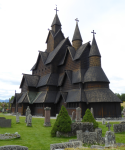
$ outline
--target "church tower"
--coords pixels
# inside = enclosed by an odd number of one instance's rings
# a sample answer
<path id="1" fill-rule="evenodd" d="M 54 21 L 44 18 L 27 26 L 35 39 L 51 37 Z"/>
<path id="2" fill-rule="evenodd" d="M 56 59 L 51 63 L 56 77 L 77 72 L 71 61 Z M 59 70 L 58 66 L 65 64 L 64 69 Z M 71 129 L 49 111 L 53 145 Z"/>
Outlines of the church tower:
<path id="1" fill-rule="evenodd" d="M 76 51 L 82 44 L 82 39 L 78 25 L 78 21 L 79 21 L 76 17 L 75 21 L 76 19 L 76 26 L 73 37 L 72 41 L 72 45 L 75 49 Z"/>
<path id="2" fill-rule="evenodd" d="M 46 52 L 52 52 L 61 41 L 65 38 L 61 30 L 61 24 L 58 16 L 57 13 L 58 9 L 57 11 L 57 6 L 56 9 L 53 10 L 56 10 L 56 13 L 53 21 L 51 26 L 51 30 L 49 30 L 49 31 L 46 42 L 47 44 L 47 48 Z"/>

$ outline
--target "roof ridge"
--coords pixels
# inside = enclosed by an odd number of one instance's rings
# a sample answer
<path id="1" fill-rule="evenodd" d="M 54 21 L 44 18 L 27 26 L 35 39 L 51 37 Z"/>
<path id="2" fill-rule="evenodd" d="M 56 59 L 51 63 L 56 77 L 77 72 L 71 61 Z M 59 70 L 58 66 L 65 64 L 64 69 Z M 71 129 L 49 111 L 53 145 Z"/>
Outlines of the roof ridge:
<path id="1" fill-rule="evenodd" d="M 78 40 L 83 41 L 81 35 L 78 25 L 77 21 L 76 24 L 76 25 L 73 37 L 72 42 L 75 40 Z"/>

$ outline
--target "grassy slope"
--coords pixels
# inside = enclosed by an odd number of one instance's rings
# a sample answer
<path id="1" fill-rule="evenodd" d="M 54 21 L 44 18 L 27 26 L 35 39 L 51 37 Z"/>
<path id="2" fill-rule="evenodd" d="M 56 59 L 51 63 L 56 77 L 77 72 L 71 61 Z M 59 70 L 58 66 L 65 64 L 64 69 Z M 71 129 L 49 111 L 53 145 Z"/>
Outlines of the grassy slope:
<path id="1" fill-rule="evenodd" d="M 21 136 L 21 138 L 20 139 L 8 140 L 4 141 L 0 141 L 0 146 L 7 145 L 19 145 L 26 146 L 30 149 L 28 150 L 49 150 L 50 148 L 50 144 L 66 142 L 70 141 L 68 140 L 70 139 L 76 139 L 76 137 L 66 138 L 55 138 L 57 137 L 52 138 L 50 135 L 50 134 L 52 127 L 45 127 L 43 126 L 44 122 L 44 119 L 42 118 L 33 118 L 32 121 L 32 127 L 26 127 L 25 121 L 25 117 L 20 117 L 20 123 L 18 124 L 16 124 L 16 117 L 14 116 L 8 116 L 0 113 L 0 117 L 6 117 L 6 119 L 12 119 L 12 121 L 11 128 L 0 128 L 0 134 L 9 133 L 13 133 L 18 132 Z M 119 143 L 125 143 L 125 132 L 120 134 L 115 134 L 116 138 L 116 142 Z M 102 129 L 102 136 L 104 137 L 105 134 L 107 130 L 107 128 L 106 126 L 101 124 L 101 121 L 99 124 L 100 129 L 101 127 Z M 55 119 L 51 119 L 51 124 L 53 127 L 55 120 Z M 113 132 L 113 124 L 117 124 L 116 121 L 115 123 L 111 123 L 112 125 L 111 129 Z"/>

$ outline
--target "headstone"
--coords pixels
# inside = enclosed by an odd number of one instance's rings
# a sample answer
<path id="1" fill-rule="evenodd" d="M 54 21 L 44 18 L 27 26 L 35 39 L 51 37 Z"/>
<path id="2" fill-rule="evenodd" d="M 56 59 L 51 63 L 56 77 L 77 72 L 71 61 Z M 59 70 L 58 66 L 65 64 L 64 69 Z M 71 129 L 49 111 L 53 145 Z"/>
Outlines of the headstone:
<path id="1" fill-rule="evenodd" d="M 102 123 L 104 126 L 106 121 L 105 118 L 102 118 Z"/>
<path id="2" fill-rule="evenodd" d="M 45 119 L 44 126 L 51 126 L 50 119 L 50 112 L 51 108 L 50 107 L 46 107 L 45 109 L 44 107 L 45 113 Z"/>
<path id="3" fill-rule="evenodd" d="M 72 113 L 72 116 L 71 120 L 74 121 L 75 121 L 76 117 L 76 114 L 74 110 Z"/>
<path id="4" fill-rule="evenodd" d="M 16 115 L 16 123 L 19 123 L 19 112 L 17 112 Z"/>
<path id="5" fill-rule="evenodd" d="M 91 112 L 94 118 L 94 113 L 93 108 L 91 108 Z"/>
<path id="6" fill-rule="evenodd" d="M 125 106 L 122 112 L 122 116 L 123 115 L 125 121 Z"/>
<path id="7" fill-rule="evenodd" d="M 56 114 L 56 120 L 58 115 L 59 114 Z"/>
<path id="8" fill-rule="evenodd" d="M 1 117 L 0 122 L 0 127 L 4 127 L 3 128 L 7 127 L 11 127 L 11 119 L 6 119 L 3 117 Z"/>
<path id="9" fill-rule="evenodd" d="M 116 143 L 115 139 L 115 135 L 114 132 L 108 131 L 107 130 L 105 137 L 105 147 L 109 147 L 114 146 L 112 145 Z"/>
<path id="10" fill-rule="evenodd" d="M 76 109 L 76 122 L 81 122 L 81 108 L 79 107 L 77 108 Z"/>
<path id="11" fill-rule="evenodd" d="M 107 127 L 108 127 L 108 131 L 110 131 L 111 124 L 109 123 L 111 122 L 107 122 L 106 128 Z"/>
<path id="12" fill-rule="evenodd" d="M 29 105 L 26 110 L 26 118 L 25 122 L 27 123 L 27 118 L 30 113 L 31 115 L 31 111 L 29 107 Z"/>
<path id="13" fill-rule="evenodd" d="M 32 126 L 32 115 L 30 113 L 27 118 L 27 126 Z"/>

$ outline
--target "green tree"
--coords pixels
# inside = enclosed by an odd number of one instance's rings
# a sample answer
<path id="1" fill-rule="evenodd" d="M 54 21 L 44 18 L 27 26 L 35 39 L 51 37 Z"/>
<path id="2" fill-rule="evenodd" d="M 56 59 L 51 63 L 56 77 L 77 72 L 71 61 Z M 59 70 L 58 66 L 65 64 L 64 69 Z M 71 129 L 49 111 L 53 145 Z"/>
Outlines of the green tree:
<path id="1" fill-rule="evenodd" d="M 122 93 L 121 96 L 121 100 L 124 101 L 125 101 L 125 93 Z"/>
<path id="2" fill-rule="evenodd" d="M 87 109 L 84 116 L 83 117 L 82 123 L 83 122 L 89 122 L 93 123 L 95 129 L 96 128 L 98 127 L 98 121 L 97 123 L 89 109 Z"/>
<path id="3" fill-rule="evenodd" d="M 54 137 L 56 136 L 56 132 L 59 131 L 65 133 L 72 131 L 71 130 L 71 118 L 70 118 L 66 109 L 63 105 L 62 105 L 61 109 L 58 115 L 54 125 L 51 131 L 51 136 Z"/>
<path id="4" fill-rule="evenodd" d="M 121 100 L 122 100 L 121 95 L 119 93 L 115 93 L 116 96 Z"/>

